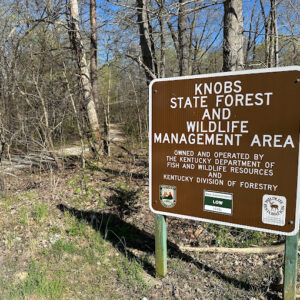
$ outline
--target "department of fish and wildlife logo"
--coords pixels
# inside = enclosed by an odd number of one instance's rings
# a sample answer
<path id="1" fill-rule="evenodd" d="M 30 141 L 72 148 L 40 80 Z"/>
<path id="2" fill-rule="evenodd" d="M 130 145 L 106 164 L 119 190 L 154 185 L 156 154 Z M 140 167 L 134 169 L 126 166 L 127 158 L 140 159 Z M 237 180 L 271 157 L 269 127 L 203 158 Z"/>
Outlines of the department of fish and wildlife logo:
<path id="1" fill-rule="evenodd" d="M 173 186 L 160 185 L 160 201 L 163 206 L 167 208 L 171 208 L 175 206 L 176 202 L 176 188 L 177 187 Z"/>
<path id="2" fill-rule="evenodd" d="M 262 222 L 266 224 L 276 225 L 280 226 L 284 226 L 285 224 L 286 212 L 286 199 L 284 196 L 270 195 L 264 195 L 263 197 L 262 218 Z"/>

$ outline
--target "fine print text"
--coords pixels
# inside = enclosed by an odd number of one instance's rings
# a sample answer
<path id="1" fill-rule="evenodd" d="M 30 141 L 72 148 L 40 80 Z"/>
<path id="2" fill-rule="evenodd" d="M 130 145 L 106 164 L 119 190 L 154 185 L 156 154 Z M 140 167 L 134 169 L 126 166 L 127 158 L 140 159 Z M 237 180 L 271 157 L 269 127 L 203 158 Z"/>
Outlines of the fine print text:
<path id="1" fill-rule="evenodd" d="M 278 185 L 258 182 L 252 182 L 245 180 L 236 181 L 234 180 L 223 180 L 223 174 L 233 174 L 256 175 L 271 178 L 274 174 L 275 162 L 266 160 L 265 155 L 258 153 L 250 154 L 248 153 L 211 151 L 197 151 L 199 152 L 178 149 L 169 155 L 166 156 L 166 167 L 171 170 L 172 168 L 172 174 L 163 174 L 163 180 L 178 181 L 192 183 L 206 184 L 233 187 L 237 186 L 244 189 L 259 190 L 274 192 L 278 190 Z M 188 176 L 182 175 L 182 170 L 197 170 L 201 172 L 205 172 L 205 176 L 201 177 Z M 174 175 L 176 169 L 181 171 Z"/>

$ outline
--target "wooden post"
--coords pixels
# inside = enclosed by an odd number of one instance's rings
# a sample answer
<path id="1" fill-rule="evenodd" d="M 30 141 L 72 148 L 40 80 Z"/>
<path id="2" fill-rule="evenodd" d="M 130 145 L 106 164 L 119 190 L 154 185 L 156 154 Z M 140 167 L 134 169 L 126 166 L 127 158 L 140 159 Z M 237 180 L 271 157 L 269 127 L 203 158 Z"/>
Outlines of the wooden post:
<path id="1" fill-rule="evenodd" d="M 166 221 L 166 217 L 162 215 L 159 215 L 155 214 L 155 249 L 156 271 L 156 276 L 162 278 L 166 276 L 167 272 L 167 236 Z"/>
<path id="2" fill-rule="evenodd" d="M 296 285 L 297 281 L 298 251 L 298 241 L 299 237 L 297 233 L 296 235 L 292 236 L 287 236 L 285 242 L 285 255 L 284 278 L 284 300 L 295 300 L 296 298 Z"/>

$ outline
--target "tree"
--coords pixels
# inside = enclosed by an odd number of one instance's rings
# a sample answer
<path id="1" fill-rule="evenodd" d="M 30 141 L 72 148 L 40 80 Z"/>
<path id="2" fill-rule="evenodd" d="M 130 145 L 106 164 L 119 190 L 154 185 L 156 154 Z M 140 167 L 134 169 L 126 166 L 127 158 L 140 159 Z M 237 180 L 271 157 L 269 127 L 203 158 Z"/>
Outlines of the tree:
<path id="1" fill-rule="evenodd" d="M 91 36 L 90 41 L 91 39 L 90 46 L 90 73 L 92 92 L 93 99 L 97 107 L 98 106 L 99 107 L 98 83 L 97 59 L 97 48 L 98 50 L 97 41 L 97 27 L 96 6 L 96 0 L 90 0 L 90 18 Z"/>
<path id="2" fill-rule="evenodd" d="M 179 0 L 178 19 L 178 37 L 179 59 L 179 75 L 181 76 L 188 75 L 189 71 L 189 43 L 187 27 L 188 8 L 187 5 L 188 5 L 188 1 L 184 0 Z"/>
<path id="3" fill-rule="evenodd" d="M 142 60 L 137 60 L 140 65 L 144 68 L 148 85 L 152 79 L 157 78 L 158 71 L 156 57 L 155 48 L 153 40 L 152 27 L 149 18 L 147 0 L 136 0 L 137 16 L 137 20 L 139 28 L 139 34 L 140 44 L 142 56 Z M 134 58 L 133 56 L 130 57 Z"/>
<path id="4" fill-rule="evenodd" d="M 262 0 L 260 0 L 261 11 L 263 16 L 265 33 L 265 63 L 267 67 L 273 67 L 278 66 L 279 60 L 278 51 L 279 53 L 278 44 L 278 39 L 277 16 L 277 5 L 276 0 L 270 0 L 270 9 L 269 16 L 266 15 L 265 8 L 263 4 Z"/>
<path id="5" fill-rule="evenodd" d="M 224 17 L 223 40 L 223 71 L 234 71 L 243 69 L 244 65 L 243 46 L 243 12 L 242 1 L 238 0 L 224 0 Z"/>
<path id="6" fill-rule="evenodd" d="M 69 9 L 70 17 L 68 20 L 68 29 L 70 41 L 76 58 L 77 66 L 78 67 L 80 84 L 82 88 L 82 94 L 88 122 L 90 129 L 88 136 L 90 142 L 91 150 L 95 155 L 99 155 L 101 144 L 101 134 L 95 104 L 93 97 L 92 88 L 88 69 L 87 65 L 86 58 L 79 26 L 79 21 L 78 4 L 77 0 L 69 0 Z"/>

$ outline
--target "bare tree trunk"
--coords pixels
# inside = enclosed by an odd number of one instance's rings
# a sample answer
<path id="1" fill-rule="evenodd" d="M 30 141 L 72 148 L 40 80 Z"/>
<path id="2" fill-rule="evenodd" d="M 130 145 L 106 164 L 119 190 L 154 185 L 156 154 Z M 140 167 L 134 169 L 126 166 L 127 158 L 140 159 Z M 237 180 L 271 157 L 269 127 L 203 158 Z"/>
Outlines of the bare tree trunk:
<path id="1" fill-rule="evenodd" d="M 195 54 L 195 47 L 193 47 L 193 34 L 195 30 L 196 22 L 196 10 L 194 10 L 193 14 L 190 31 L 189 36 L 189 47 L 188 66 L 188 75 L 193 74 L 193 58 L 196 58 L 197 56 L 197 54 L 196 53 L 196 57 L 193 57 L 193 54 Z M 196 8 L 197 3 L 195 0 L 194 5 L 194 9 Z M 197 45 L 196 46 L 197 48 Z"/>
<path id="2" fill-rule="evenodd" d="M 110 156 L 111 152 L 110 145 L 110 103 L 111 83 L 111 72 L 109 63 L 107 61 L 108 71 L 108 88 L 107 93 L 106 104 L 104 100 L 103 102 L 104 112 L 104 154 Z"/>
<path id="3" fill-rule="evenodd" d="M 160 72 L 160 77 L 163 78 L 165 77 L 165 69 L 166 59 L 165 55 L 166 51 L 166 45 L 165 32 L 164 9 L 164 4 L 165 0 L 159 0 L 158 3 L 159 7 L 159 11 L 158 18 L 161 32 L 160 35 L 161 50 L 160 55 L 160 68 L 159 74 Z"/>
<path id="4" fill-rule="evenodd" d="M 178 32 L 179 54 L 179 72 L 180 76 L 188 75 L 189 69 L 189 41 L 187 29 L 187 1 L 185 0 L 179 0 L 178 22 Z"/>
<path id="5" fill-rule="evenodd" d="M 77 0 L 69 0 L 70 6 L 70 19 L 68 23 L 70 41 L 76 56 L 77 64 L 79 72 L 80 79 L 83 91 L 84 107 L 86 111 L 90 130 L 88 137 L 91 142 L 91 150 L 95 156 L 98 156 L 100 151 L 101 145 L 101 134 L 95 104 L 92 93 L 92 90 L 89 73 L 86 60 L 86 57 L 80 33 L 79 23 L 78 4 Z"/>
<path id="6" fill-rule="evenodd" d="M 110 107 L 108 102 L 107 107 L 104 108 L 104 143 L 103 141 L 104 153 L 105 155 L 110 156 L 110 144 L 109 137 L 110 139 L 109 132 L 109 111 Z"/>
<path id="7" fill-rule="evenodd" d="M 278 66 L 279 60 L 278 51 L 278 40 L 277 21 L 276 5 L 277 6 L 276 0 L 270 0 L 270 12 L 268 18 L 266 15 L 262 0 L 260 0 L 260 2 L 261 10 L 264 22 L 265 34 L 265 63 L 267 67 L 271 67 Z"/>
<path id="8" fill-rule="evenodd" d="M 268 53 L 267 58 L 268 56 L 267 65 L 269 67 L 273 67 L 274 49 L 274 42 L 273 27 L 272 12 L 273 8 L 271 6 L 270 17 L 269 15 L 268 26 L 268 38 L 269 42 L 267 52 L 268 50 Z M 271 2 L 272 4 L 272 1 Z"/>
<path id="9" fill-rule="evenodd" d="M 167 22 L 171 35 L 174 45 L 175 50 L 176 52 L 177 58 L 179 61 L 180 54 L 178 38 L 176 33 L 174 29 L 170 20 L 168 18 Z"/>
<path id="10" fill-rule="evenodd" d="M 275 54 L 274 59 L 274 66 L 277 67 L 279 66 L 279 47 L 278 34 L 277 17 L 277 13 L 276 8 L 275 6 L 274 13 L 274 45 L 274 50 Z"/>
<path id="11" fill-rule="evenodd" d="M 99 107 L 99 101 L 98 84 L 97 63 L 97 28 L 96 7 L 96 0 L 90 0 L 90 20 L 91 34 L 90 55 L 90 65 L 91 83 L 93 99 L 97 107 L 98 109 Z"/>
<path id="12" fill-rule="evenodd" d="M 253 46 L 253 42 L 255 42 L 256 41 L 251 39 L 252 35 L 252 28 L 254 16 L 255 9 L 256 3 L 257 0 L 255 0 L 255 2 L 252 9 L 250 20 L 248 36 L 247 44 L 246 48 L 245 59 L 245 66 L 248 67 L 249 65 L 249 55 L 250 51 Z"/>
<path id="13" fill-rule="evenodd" d="M 153 78 L 152 74 L 155 74 L 157 77 L 157 66 L 155 60 L 155 55 L 154 51 L 153 42 L 151 42 L 151 36 L 147 11 L 147 0 L 136 0 L 137 14 L 137 20 L 139 28 L 140 44 L 142 55 L 142 62 L 144 66 L 145 72 L 147 79 L 147 83 L 148 85 Z M 147 69 L 150 71 L 148 73 Z"/>
<path id="14" fill-rule="evenodd" d="M 4 131 L 4 127 L 2 122 L 1 115 L 0 116 L 0 164 L 1 166 L 3 156 L 4 154 L 6 144 Z"/>
<path id="15" fill-rule="evenodd" d="M 270 0 L 271 12 L 270 10 L 271 28 L 272 42 L 270 46 L 272 48 L 270 52 L 270 59 L 272 63 L 271 63 L 273 67 L 277 67 L 279 63 L 278 44 L 278 37 L 277 18 L 277 10 L 276 6 L 277 6 L 276 0 Z"/>
<path id="16" fill-rule="evenodd" d="M 256 58 L 257 42 L 257 38 L 259 34 L 259 26 L 260 28 L 259 21 L 260 21 L 258 17 L 255 24 L 255 27 L 253 40 L 252 57 L 252 63 L 255 64 L 256 62 Z"/>
<path id="17" fill-rule="evenodd" d="M 226 0 L 224 3 L 224 29 L 223 52 L 223 71 L 234 71 L 243 69 L 244 65 L 243 46 L 243 9 L 241 0 Z"/>
<path id="18" fill-rule="evenodd" d="M 81 125 L 79 116 L 78 112 L 76 108 L 75 102 L 72 94 L 66 72 L 66 67 L 64 63 L 64 69 L 63 73 L 66 83 L 66 85 L 69 96 L 74 113 L 76 121 L 77 128 L 80 139 L 81 147 L 82 150 L 81 155 L 81 161 L 83 169 L 85 167 L 84 148 L 83 131 Z"/>
<path id="19" fill-rule="evenodd" d="M 62 167 L 62 163 L 60 159 L 57 156 L 54 150 L 54 145 L 53 141 L 52 134 L 49 124 L 49 118 L 48 111 L 47 109 L 45 100 L 41 90 L 39 88 L 37 79 L 34 78 L 34 81 L 37 92 L 39 97 L 41 101 L 43 112 L 44 120 L 44 124 L 41 120 L 40 124 L 41 123 L 40 129 L 42 130 L 44 136 L 44 140 L 46 144 L 47 150 L 50 150 L 50 154 L 53 158 L 58 168 L 61 169 Z"/>
<path id="20" fill-rule="evenodd" d="M 129 73 L 129 78 L 132 85 L 133 90 L 135 97 L 135 101 L 137 112 L 138 118 L 138 122 L 139 136 L 141 147 L 142 145 L 143 138 L 142 131 L 142 118 L 140 110 L 138 101 L 138 97 L 134 82 L 134 81 Z"/>

